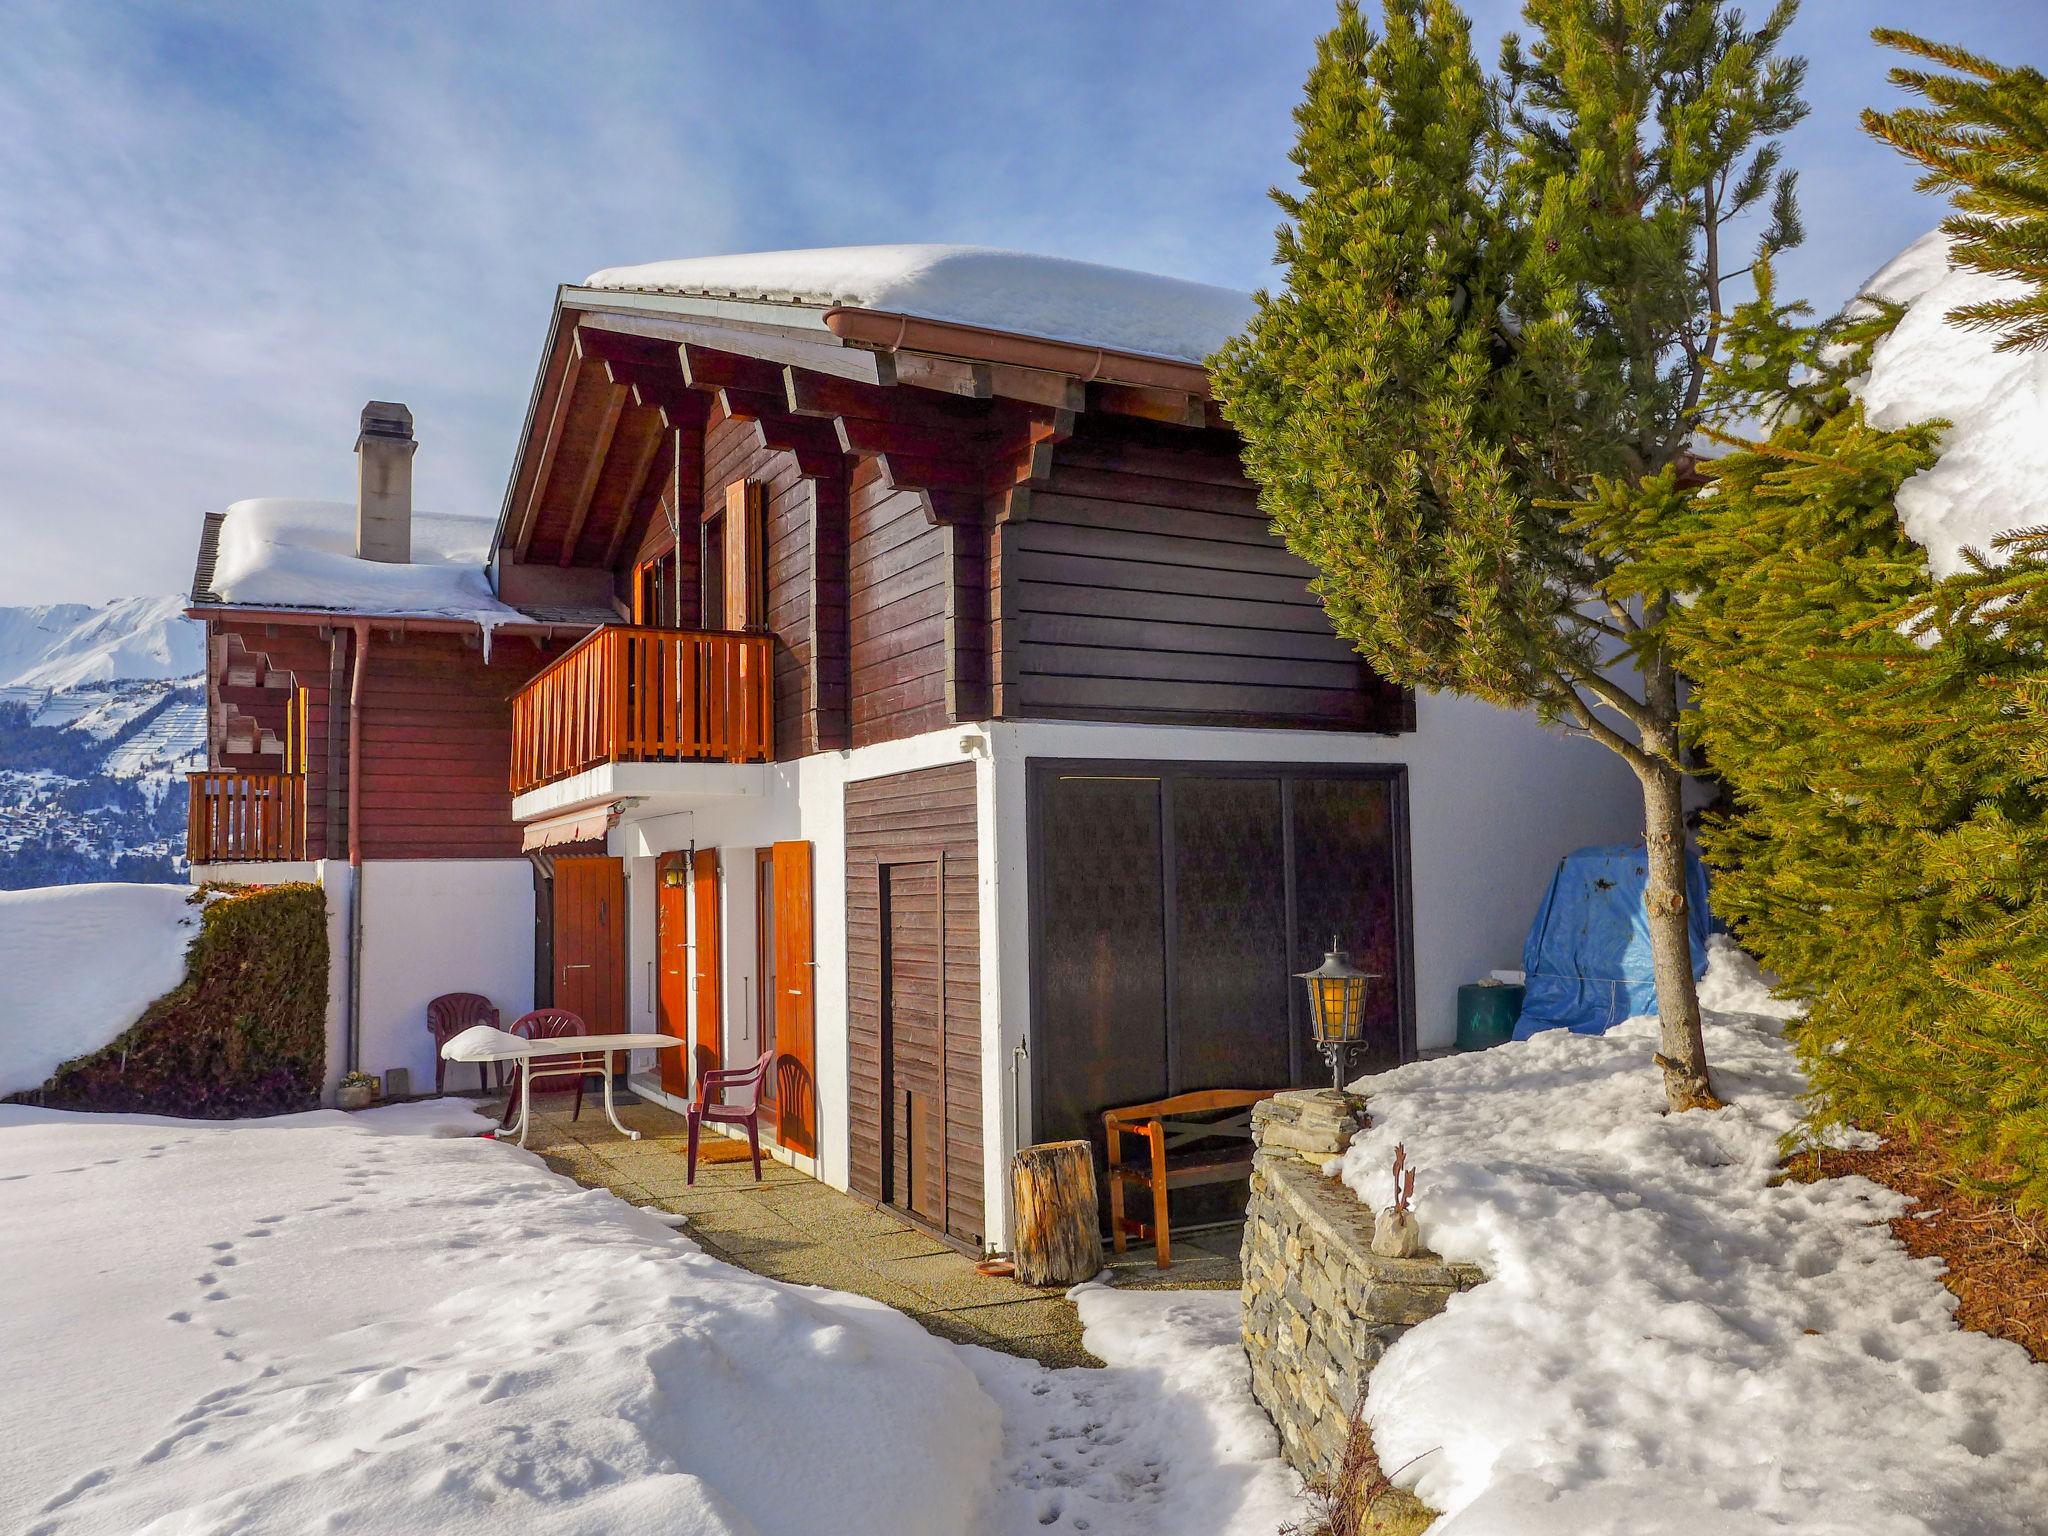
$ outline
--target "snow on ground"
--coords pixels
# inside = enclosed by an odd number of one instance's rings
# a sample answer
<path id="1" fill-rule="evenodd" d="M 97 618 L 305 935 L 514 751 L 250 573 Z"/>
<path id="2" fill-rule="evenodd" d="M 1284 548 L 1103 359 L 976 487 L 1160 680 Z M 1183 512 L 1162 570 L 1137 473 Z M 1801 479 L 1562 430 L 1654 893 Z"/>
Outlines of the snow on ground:
<path id="1" fill-rule="evenodd" d="M 1717 938 L 1704 988 L 1708 1057 L 1728 1109 L 1668 1116 L 1654 1066 L 1655 1020 L 1635 1019 L 1597 1038 L 1556 1031 L 1489 1051 L 1410 1065 L 1366 1081 L 1374 1122 L 1343 1158 L 1343 1177 L 1372 1205 L 1385 1204 L 1395 1143 L 1418 1169 L 1416 1207 L 1426 1243 L 1448 1257 L 1482 1264 L 1491 1278 L 1397 1342 L 1371 1378 L 1368 1411 L 1382 1465 L 1445 1515 L 1434 1536 L 1711 1536 L 1790 1531 L 1865 1536 L 1998 1536 L 2048 1531 L 2048 1373 L 2015 1345 L 1957 1329 L 1936 1260 L 1911 1260 L 1885 1227 L 1904 1199 L 1861 1178 L 1773 1185 L 1780 1136 L 1796 1127 L 1803 1079 L 1781 1034 L 1783 1013 L 1745 956 Z"/>
<path id="2" fill-rule="evenodd" d="M 1947 320 L 1948 312 L 1961 305 L 2024 295 L 2026 288 L 2014 280 L 1949 266 L 1947 237 L 1937 231 L 1920 238 L 1870 279 L 1862 292 L 1908 306 L 1896 329 L 1873 352 L 1871 370 L 1858 389 L 1874 424 L 1892 430 L 1936 417 L 1951 421 L 1937 462 L 1905 483 L 1897 498 L 1906 534 L 1926 548 L 1934 575 L 1944 577 L 1964 568 L 1960 550 L 1966 545 L 1990 555 L 1990 541 L 2001 533 L 2048 523 L 2048 352 L 1998 352 L 1996 332 L 1963 329 Z"/>
<path id="3" fill-rule="evenodd" d="M 356 508 L 349 502 L 252 498 L 230 505 L 220 530 L 211 589 L 223 602 L 252 607 L 306 608 L 337 612 L 453 618 L 488 624 L 523 621 L 526 615 L 496 600 L 484 569 L 494 525 L 489 520 L 415 512 L 411 524 L 411 564 L 397 564 L 357 559 L 355 554 Z"/>
<path id="4" fill-rule="evenodd" d="M 1304 1517 L 1299 1478 L 1280 1460 L 1274 1427 L 1250 1395 L 1248 1367 L 1241 1340 L 1240 1292 L 1124 1290 L 1091 1283 L 1073 1291 L 1084 1326 L 1084 1342 L 1110 1370 L 1048 1370 L 993 1351 L 969 1349 L 970 1364 L 1004 1412 L 1006 1443 L 989 1530 L 1017 1536 L 1048 1529 L 1116 1536 L 1197 1536 L 1215 1531 L 1267 1536 Z"/>
<path id="5" fill-rule="evenodd" d="M 186 949 L 197 933 L 199 917 L 189 885 L 98 883 L 0 892 L 0 1097 L 40 1086 L 59 1065 L 108 1043 L 137 1021 L 148 1004 L 184 980 Z"/>
<path id="6" fill-rule="evenodd" d="M 1251 296 L 1236 290 L 1076 260 L 963 245 L 912 244 L 862 246 L 696 257 L 604 269 L 585 279 L 589 288 L 656 291 L 864 308 L 1199 363 L 1245 327 L 1254 312 Z"/>
<path id="7" fill-rule="evenodd" d="M 939 1340 L 899 1313 L 862 1298 L 767 1280 L 709 1258 L 660 1219 L 549 1173 L 536 1156 L 467 1134 L 486 1123 L 452 1100 L 347 1116 L 329 1111 L 256 1122 L 207 1123 L 0 1108 L 0 1354 L 10 1373 L 0 1404 L 0 1529 L 42 1536 L 144 1532 L 636 1533 L 888 1536 L 1025 1536 L 1048 1528 L 1120 1536 L 1270 1536 L 1293 1490 L 1234 1358 L 1234 1297 L 1083 1293 L 1091 1340 L 1119 1369 L 1064 1372 Z"/>

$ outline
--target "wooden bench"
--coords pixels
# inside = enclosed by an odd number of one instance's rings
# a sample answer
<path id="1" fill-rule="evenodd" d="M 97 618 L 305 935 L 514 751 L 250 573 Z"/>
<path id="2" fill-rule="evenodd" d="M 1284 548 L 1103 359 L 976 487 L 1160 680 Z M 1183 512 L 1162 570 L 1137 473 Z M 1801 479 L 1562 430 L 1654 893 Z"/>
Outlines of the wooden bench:
<path id="1" fill-rule="evenodd" d="M 1154 1240 L 1158 1268 L 1170 1265 L 1169 1190 L 1191 1186 L 1249 1180 L 1253 1156 L 1251 1107 L 1282 1090 L 1216 1090 L 1186 1093 L 1158 1101 L 1109 1110 L 1104 1113 L 1112 1235 L 1115 1252 L 1125 1252 L 1128 1234 Z M 1149 1223 L 1125 1215 L 1125 1189 L 1128 1184 L 1151 1192 L 1152 1218 Z M 1144 1137 L 1149 1156 L 1126 1164 L 1121 1150 L 1124 1134 Z M 1242 1152 L 1236 1146 L 1197 1148 L 1176 1161 L 1170 1155 L 1216 1139 L 1242 1143 Z M 1189 1118 L 1216 1114 L 1214 1119 Z"/>

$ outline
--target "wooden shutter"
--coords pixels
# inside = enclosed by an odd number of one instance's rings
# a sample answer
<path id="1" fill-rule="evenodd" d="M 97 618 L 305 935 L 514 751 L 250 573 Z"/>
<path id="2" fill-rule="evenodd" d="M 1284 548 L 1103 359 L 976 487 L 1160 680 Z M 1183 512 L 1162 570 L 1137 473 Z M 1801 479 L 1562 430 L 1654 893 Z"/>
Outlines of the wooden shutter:
<path id="1" fill-rule="evenodd" d="M 776 977 L 778 1143 L 792 1151 L 815 1155 L 817 1149 L 812 844 L 804 841 L 774 843 L 772 850 Z"/>
<path id="2" fill-rule="evenodd" d="M 743 479 L 728 485 L 723 536 L 725 629 L 738 631 L 766 627 L 765 483 Z"/>
<path id="3" fill-rule="evenodd" d="M 691 960 L 693 967 L 695 1030 L 693 1061 L 697 1077 L 722 1065 L 722 1016 L 720 982 L 719 857 L 717 849 L 698 849 L 693 857 L 691 902 L 692 914 Z"/>
<path id="4" fill-rule="evenodd" d="M 662 1090 L 678 1098 L 687 1098 L 690 1091 L 689 1002 L 692 980 L 689 974 L 688 885 L 671 883 L 671 877 L 686 880 L 690 855 L 686 851 L 662 854 L 657 861 L 657 1026 L 660 1032 L 683 1040 L 683 1046 L 656 1052 Z"/>

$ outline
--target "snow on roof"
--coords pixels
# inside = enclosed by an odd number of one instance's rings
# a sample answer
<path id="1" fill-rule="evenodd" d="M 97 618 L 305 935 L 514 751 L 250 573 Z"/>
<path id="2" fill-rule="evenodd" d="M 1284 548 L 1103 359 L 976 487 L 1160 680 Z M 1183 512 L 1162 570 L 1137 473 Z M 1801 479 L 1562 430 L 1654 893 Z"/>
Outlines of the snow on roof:
<path id="1" fill-rule="evenodd" d="M 1950 421 L 1937 462 L 1905 483 L 1897 500 L 1906 535 L 1926 548 L 1934 576 L 1944 577 L 1962 569 L 1964 545 L 1990 555 L 1990 541 L 2003 532 L 2048 523 L 2048 351 L 1998 352 L 1996 333 L 1962 328 L 1946 318 L 1959 305 L 2021 294 L 2024 287 L 2013 280 L 1952 267 L 1947 260 L 1947 237 L 1936 230 L 1913 243 L 1865 284 L 1862 292 L 1908 306 L 1895 331 L 1875 348 L 1870 371 L 1858 388 L 1873 424 L 1890 429 L 1937 417 Z"/>
<path id="2" fill-rule="evenodd" d="M 356 506 L 347 502 L 252 498 L 229 506 L 220 529 L 210 591 L 224 605 L 269 608 L 301 608 L 368 615 L 451 618 L 489 625 L 525 621 L 527 616 L 495 599 L 485 569 L 494 526 L 491 520 L 416 512 L 411 521 L 411 564 L 396 564 L 360 559 L 355 554 Z"/>
<path id="3" fill-rule="evenodd" d="M 588 287 L 865 308 L 1011 333 L 1199 363 L 1246 326 L 1254 311 L 1251 296 L 1237 290 L 1064 258 L 961 245 L 911 244 L 858 246 L 689 258 L 602 269 L 585 280 Z"/>

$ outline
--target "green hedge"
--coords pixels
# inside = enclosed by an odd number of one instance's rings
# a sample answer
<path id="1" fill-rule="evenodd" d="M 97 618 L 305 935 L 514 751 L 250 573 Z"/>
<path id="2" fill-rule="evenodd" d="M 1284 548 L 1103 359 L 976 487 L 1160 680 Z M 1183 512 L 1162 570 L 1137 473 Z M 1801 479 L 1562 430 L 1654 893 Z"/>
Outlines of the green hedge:
<path id="1" fill-rule="evenodd" d="M 211 887 L 183 983 L 151 1004 L 139 1022 L 106 1047 L 61 1066 L 41 1089 L 14 1096 L 20 1101 L 73 1110 L 144 1112 L 199 1118 L 230 1118 L 317 1108 L 325 1070 L 325 1027 L 329 966 L 325 893 L 317 884 L 295 883 L 262 887 Z"/>

